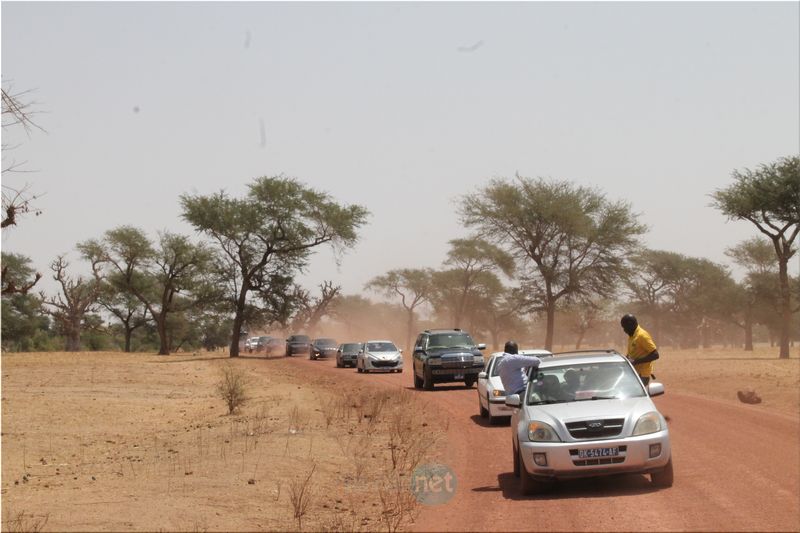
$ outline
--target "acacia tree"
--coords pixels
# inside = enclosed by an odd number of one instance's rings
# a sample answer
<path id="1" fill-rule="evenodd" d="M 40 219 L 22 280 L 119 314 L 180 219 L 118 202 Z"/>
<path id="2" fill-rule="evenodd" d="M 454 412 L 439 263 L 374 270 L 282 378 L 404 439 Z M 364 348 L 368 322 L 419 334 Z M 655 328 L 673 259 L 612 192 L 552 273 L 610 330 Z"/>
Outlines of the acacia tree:
<path id="1" fill-rule="evenodd" d="M 560 301 L 566 297 L 592 294 L 609 298 L 615 285 L 625 272 L 625 259 L 636 246 L 636 237 L 645 231 L 627 202 L 610 202 L 597 189 L 577 186 L 565 181 L 548 181 L 517 176 L 515 180 L 496 179 L 476 193 L 463 196 L 461 219 L 467 226 L 476 228 L 478 236 L 502 247 L 518 261 L 522 272 L 521 281 L 529 297 L 529 309 L 546 314 L 545 349 L 552 349 L 555 317 Z"/>
<path id="2" fill-rule="evenodd" d="M 293 298 L 296 302 L 297 311 L 292 320 L 292 331 L 306 331 L 310 334 L 315 331 L 320 322 L 329 312 L 333 303 L 341 291 L 341 287 L 333 285 L 332 281 L 324 281 L 320 286 L 320 296 L 312 296 L 309 291 L 299 286 L 295 288 L 295 292 Z"/>
<path id="3" fill-rule="evenodd" d="M 480 289 L 482 282 L 488 277 L 495 276 L 495 272 L 499 271 L 509 277 L 514 273 L 514 261 L 511 256 L 499 248 L 481 239 L 454 239 L 449 242 L 450 246 L 444 265 L 451 268 L 434 274 L 435 297 L 437 307 L 449 308 L 455 327 L 462 327 L 462 322 L 467 312 L 467 303 Z"/>
<path id="4" fill-rule="evenodd" d="M 337 203 L 327 194 L 307 187 L 292 178 L 279 177 L 258 177 L 250 184 L 246 198 L 231 198 L 223 191 L 209 196 L 182 194 L 183 218 L 193 225 L 197 231 L 210 237 L 219 247 L 228 266 L 229 285 L 233 290 L 230 299 L 234 312 L 233 328 L 230 345 L 230 357 L 238 356 L 240 334 L 244 323 L 250 292 L 255 293 L 265 302 L 278 302 L 278 308 L 273 312 L 286 316 L 286 293 L 291 291 L 291 279 L 306 266 L 313 249 L 328 243 L 337 255 L 357 242 L 357 230 L 365 221 L 368 214 L 366 209 L 358 205 L 346 206 Z"/>
<path id="5" fill-rule="evenodd" d="M 81 332 L 89 325 L 88 316 L 97 308 L 97 301 L 102 285 L 101 263 L 100 258 L 95 255 L 85 254 L 91 263 L 92 277 L 87 279 L 82 276 L 72 277 L 67 274 L 66 270 L 69 265 L 63 256 L 59 256 L 50 266 L 54 274 L 53 279 L 59 283 L 61 292 L 52 297 L 48 297 L 41 293 L 42 303 L 46 305 L 45 312 L 51 316 L 65 337 L 65 351 L 79 351 L 81 347 Z"/>
<path id="6" fill-rule="evenodd" d="M 434 291 L 432 280 L 434 275 L 432 269 L 397 269 L 388 272 L 384 275 L 375 277 L 366 284 L 365 288 L 384 295 L 389 298 L 400 297 L 401 304 L 406 313 L 406 348 L 411 347 L 414 334 L 414 327 L 416 315 L 415 311 L 422 304 L 430 301 Z"/>
<path id="7" fill-rule="evenodd" d="M 124 340 L 124 352 L 130 352 L 133 333 L 147 324 L 147 307 L 127 289 L 119 273 L 113 273 L 103 285 L 97 302 L 121 323 Z"/>
<path id="8" fill-rule="evenodd" d="M 116 283 L 138 299 L 143 304 L 156 326 L 159 338 L 159 355 L 170 354 L 169 315 L 178 308 L 178 296 L 192 293 L 200 287 L 213 259 L 213 254 L 205 245 L 192 243 L 187 236 L 166 232 L 160 233 L 158 249 L 154 247 L 141 229 L 129 226 L 123 226 L 107 231 L 102 242 L 88 241 L 82 245 L 86 249 L 101 250 L 103 261 L 107 263 L 115 274 L 114 279 Z M 198 303 L 198 299 L 194 297 L 193 302 Z"/>
<path id="9" fill-rule="evenodd" d="M 725 254 L 737 264 L 746 270 L 746 276 L 740 287 L 742 307 L 742 319 L 733 321 L 736 325 L 743 329 L 745 336 L 744 350 L 753 352 L 753 326 L 755 319 L 754 315 L 759 296 L 763 295 L 763 285 L 762 280 L 766 277 L 773 280 L 777 270 L 774 249 L 770 243 L 762 238 L 755 237 L 744 241 L 733 247 L 726 249 Z"/>
<path id="10" fill-rule="evenodd" d="M 792 324 L 791 319 L 792 314 L 791 293 L 788 270 L 788 263 L 797 251 L 794 244 L 800 231 L 800 155 L 781 158 L 774 162 L 760 165 L 756 170 L 745 169 L 741 171 L 734 170 L 732 176 L 735 182 L 728 187 L 716 191 L 711 195 L 714 200 L 713 205 L 731 220 L 746 220 L 754 224 L 759 231 L 771 240 L 778 262 L 778 276 L 780 289 L 781 317 L 780 346 L 779 358 L 789 358 L 789 345 Z"/>

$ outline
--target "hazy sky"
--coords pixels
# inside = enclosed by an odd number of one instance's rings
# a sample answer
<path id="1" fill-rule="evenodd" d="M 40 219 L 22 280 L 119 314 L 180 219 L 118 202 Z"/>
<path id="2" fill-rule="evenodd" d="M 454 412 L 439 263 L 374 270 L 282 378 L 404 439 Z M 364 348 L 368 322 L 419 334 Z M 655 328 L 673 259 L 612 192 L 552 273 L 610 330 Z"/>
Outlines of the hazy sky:
<path id="1" fill-rule="evenodd" d="M 2 250 L 27 255 L 42 272 L 58 253 L 67 253 L 78 264 L 74 245 L 124 223 L 141 227 L 154 238 L 160 229 L 194 233 L 180 218 L 179 194 L 227 191 L 238 196 L 255 176 L 284 174 L 326 191 L 343 202 L 363 204 L 373 213 L 357 245 L 336 268 L 329 253 L 319 253 L 303 280 L 310 287 L 326 278 L 342 285 L 345 293 L 360 293 L 366 280 L 397 267 L 440 267 L 450 239 L 468 236 L 457 217 L 459 195 L 475 191 L 493 177 L 551 177 L 599 187 L 612 199 L 628 199 L 650 229 L 642 240 L 647 246 L 728 263 L 723 250 L 757 233 L 748 222 L 729 222 L 710 205 L 709 193 L 731 183 L 730 172 L 800 152 L 800 55 L 798 3 L 78 3 L 2 2 L 2 80 L 18 91 L 32 88 L 41 114 L 35 119 L 48 133 L 6 134 L 3 141 L 23 144 L 8 156 L 27 162 L 31 174 L 3 176 L 14 187 L 30 181 L 43 213 L 2 232 Z"/>

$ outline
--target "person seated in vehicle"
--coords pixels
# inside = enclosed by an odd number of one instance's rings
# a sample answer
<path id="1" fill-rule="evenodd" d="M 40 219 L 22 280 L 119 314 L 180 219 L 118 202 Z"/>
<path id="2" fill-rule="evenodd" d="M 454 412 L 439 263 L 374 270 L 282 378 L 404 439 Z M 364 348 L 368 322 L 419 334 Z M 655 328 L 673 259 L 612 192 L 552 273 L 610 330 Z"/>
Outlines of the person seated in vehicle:
<path id="1" fill-rule="evenodd" d="M 568 369 L 564 374 L 564 382 L 561 386 L 563 392 L 571 397 L 574 397 L 575 393 L 580 389 L 581 385 L 580 375 L 577 371 L 573 369 Z"/>

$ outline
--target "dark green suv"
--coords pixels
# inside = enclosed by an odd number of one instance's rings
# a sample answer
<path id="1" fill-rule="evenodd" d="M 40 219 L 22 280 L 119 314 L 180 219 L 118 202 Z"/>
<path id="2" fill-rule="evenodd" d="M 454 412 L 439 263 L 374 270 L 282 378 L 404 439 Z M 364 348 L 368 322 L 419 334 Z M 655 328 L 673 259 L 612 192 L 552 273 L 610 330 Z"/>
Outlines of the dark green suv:
<path id="1" fill-rule="evenodd" d="M 478 374 L 484 370 L 484 358 L 480 351 L 485 349 L 485 344 L 476 344 L 467 332 L 457 329 L 442 329 L 426 330 L 418 335 L 414 346 L 413 357 L 413 364 L 414 384 L 415 388 L 433 389 L 435 383 L 458 382 L 463 381 L 467 387 L 472 387 L 477 380 Z"/>

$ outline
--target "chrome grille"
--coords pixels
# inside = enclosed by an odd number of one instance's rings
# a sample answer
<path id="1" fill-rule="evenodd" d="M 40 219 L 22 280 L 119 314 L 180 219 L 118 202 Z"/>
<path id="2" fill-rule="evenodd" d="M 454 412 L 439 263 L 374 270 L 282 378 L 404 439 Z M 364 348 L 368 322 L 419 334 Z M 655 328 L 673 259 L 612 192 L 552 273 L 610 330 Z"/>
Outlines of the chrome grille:
<path id="1" fill-rule="evenodd" d="M 624 419 L 607 419 L 591 420 L 567 423 L 566 426 L 572 437 L 578 439 L 593 439 L 613 437 L 618 435 L 623 431 Z"/>

